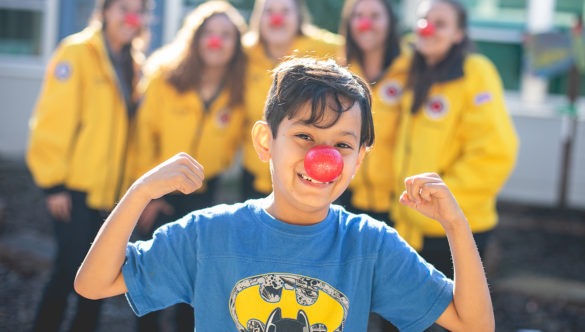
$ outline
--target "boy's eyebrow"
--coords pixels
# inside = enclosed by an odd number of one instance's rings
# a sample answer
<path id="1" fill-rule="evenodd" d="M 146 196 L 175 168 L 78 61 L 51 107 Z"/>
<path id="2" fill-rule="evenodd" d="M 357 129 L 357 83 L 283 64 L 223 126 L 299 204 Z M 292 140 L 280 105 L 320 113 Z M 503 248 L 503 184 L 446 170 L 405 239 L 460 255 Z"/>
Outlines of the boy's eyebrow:
<path id="1" fill-rule="evenodd" d="M 341 134 L 343 136 L 350 136 L 356 139 L 357 140 L 359 138 L 357 134 L 355 132 L 351 131 L 342 131 Z"/>
<path id="2" fill-rule="evenodd" d="M 321 129 L 312 124 L 307 124 L 306 120 L 301 119 L 297 119 L 290 125 L 293 127 L 299 127 L 297 126 L 306 127 L 311 127 Z M 354 131 L 344 130 L 339 133 L 340 136 L 350 136 L 355 139 L 357 140 L 359 139 L 359 135 L 355 132 Z"/>

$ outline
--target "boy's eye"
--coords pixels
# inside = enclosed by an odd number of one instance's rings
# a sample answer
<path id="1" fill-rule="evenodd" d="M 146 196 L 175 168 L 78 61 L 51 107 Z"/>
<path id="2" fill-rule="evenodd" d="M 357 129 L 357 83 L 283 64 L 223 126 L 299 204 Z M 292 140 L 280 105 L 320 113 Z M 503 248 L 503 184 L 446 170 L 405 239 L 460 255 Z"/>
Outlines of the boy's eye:
<path id="1" fill-rule="evenodd" d="M 335 145 L 337 148 L 344 149 L 353 149 L 353 148 L 350 144 L 344 143 L 339 143 Z"/>
<path id="2" fill-rule="evenodd" d="M 313 139 L 308 135 L 306 134 L 296 134 L 295 136 L 301 139 L 309 141 Z"/>

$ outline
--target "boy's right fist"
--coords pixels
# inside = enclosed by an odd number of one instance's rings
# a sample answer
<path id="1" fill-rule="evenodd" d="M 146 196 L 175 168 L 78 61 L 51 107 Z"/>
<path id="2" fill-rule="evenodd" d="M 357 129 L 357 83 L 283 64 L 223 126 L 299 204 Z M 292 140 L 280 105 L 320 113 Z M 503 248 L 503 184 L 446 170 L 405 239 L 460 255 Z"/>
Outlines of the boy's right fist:
<path id="1" fill-rule="evenodd" d="M 157 199 L 169 193 L 177 191 L 188 195 L 201 187 L 204 179 L 204 171 L 203 166 L 187 153 L 182 152 L 175 155 L 152 169 L 139 178 L 133 186 L 137 189 L 146 194 L 149 199 Z"/>

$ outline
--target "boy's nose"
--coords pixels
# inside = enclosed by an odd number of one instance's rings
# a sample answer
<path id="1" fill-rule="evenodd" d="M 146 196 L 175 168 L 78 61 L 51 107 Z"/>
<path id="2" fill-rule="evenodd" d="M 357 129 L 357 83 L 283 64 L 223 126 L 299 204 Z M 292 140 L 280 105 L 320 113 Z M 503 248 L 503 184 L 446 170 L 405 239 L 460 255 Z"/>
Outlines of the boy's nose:
<path id="1" fill-rule="evenodd" d="M 319 145 L 310 149 L 306 154 L 304 161 L 304 167 L 309 177 L 320 182 L 330 182 L 337 178 L 341 173 L 343 169 L 343 158 L 338 150 L 328 145 Z"/>

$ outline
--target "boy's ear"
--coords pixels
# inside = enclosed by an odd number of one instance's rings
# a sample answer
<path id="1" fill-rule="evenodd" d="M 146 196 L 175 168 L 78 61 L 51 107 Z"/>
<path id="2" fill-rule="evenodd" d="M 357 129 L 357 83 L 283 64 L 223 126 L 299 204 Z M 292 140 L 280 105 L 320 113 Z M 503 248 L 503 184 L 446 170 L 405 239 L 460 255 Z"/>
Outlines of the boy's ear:
<path id="1" fill-rule="evenodd" d="M 266 121 L 257 121 L 254 125 L 251 133 L 253 145 L 260 160 L 264 162 L 269 162 L 270 158 L 270 146 L 272 139 L 272 134 L 269 126 Z"/>

